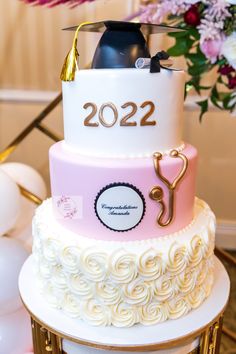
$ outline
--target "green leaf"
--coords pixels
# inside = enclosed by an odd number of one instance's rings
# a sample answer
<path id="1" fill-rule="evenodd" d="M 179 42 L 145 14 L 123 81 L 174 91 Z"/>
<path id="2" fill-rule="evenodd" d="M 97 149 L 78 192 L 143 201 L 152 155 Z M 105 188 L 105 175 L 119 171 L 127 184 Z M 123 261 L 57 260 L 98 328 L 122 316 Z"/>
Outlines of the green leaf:
<path id="1" fill-rule="evenodd" d="M 197 55 L 198 53 L 199 58 L 204 59 L 207 61 L 209 61 L 206 57 L 205 55 L 201 50 L 199 43 L 198 44 L 196 50 Z"/>
<path id="2" fill-rule="evenodd" d="M 215 85 L 212 90 L 211 92 L 210 99 L 213 104 L 214 105 L 220 109 L 222 110 L 223 108 L 221 104 L 219 104 L 223 102 L 222 101 L 220 98 L 220 95 L 217 89 L 216 85 Z"/>
<path id="3" fill-rule="evenodd" d="M 176 41 L 175 45 L 168 49 L 167 51 L 170 56 L 179 56 L 184 55 L 189 52 L 189 51 L 191 48 L 194 41 L 188 38 L 179 38 L 181 39 L 176 40 Z"/>
<path id="4" fill-rule="evenodd" d="M 206 100 L 195 102 L 200 106 L 201 110 L 199 118 L 199 119 L 201 123 L 203 116 L 208 110 L 208 99 L 204 99 Z"/>
<path id="5" fill-rule="evenodd" d="M 229 97 L 231 97 L 231 92 L 219 92 L 219 99 L 222 101 Z"/>
<path id="6" fill-rule="evenodd" d="M 192 76 L 199 76 L 206 72 L 210 71 L 212 67 L 212 65 L 208 63 L 200 65 L 198 65 L 196 64 L 188 67 L 188 73 Z"/>
<path id="7" fill-rule="evenodd" d="M 198 7 L 198 10 L 200 13 L 204 11 L 205 9 L 205 4 L 204 4 L 201 2 Z"/>
<path id="8" fill-rule="evenodd" d="M 186 53 L 186 58 L 190 60 L 193 63 L 191 64 L 199 65 L 203 65 L 207 63 L 209 61 L 204 57 L 206 56 L 203 56 L 198 53 L 188 53 L 187 55 Z"/>
<path id="9" fill-rule="evenodd" d="M 218 84 L 219 83 L 222 83 L 223 85 L 223 80 L 221 76 L 219 75 L 217 79 Z"/>
<path id="10" fill-rule="evenodd" d="M 181 38 L 189 36 L 187 29 L 186 31 L 176 32 L 172 32 L 168 33 L 168 36 L 175 38 Z"/>
<path id="11" fill-rule="evenodd" d="M 232 105 L 230 104 L 232 99 L 232 98 L 231 94 L 229 94 L 223 98 L 223 105 L 224 109 L 229 110 L 230 110 Z"/>
<path id="12" fill-rule="evenodd" d="M 192 77 L 186 84 L 185 91 L 186 89 L 186 95 L 189 90 L 188 88 L 194 87 L 194 89 L 198 92 L 196 93 L 200 94 L 199 85 L 200 87 L 200 76 L 194 76 L 196 77 Z"/>
<path id="13" fill-rule="evenodd" d="M 195 39 L 198 40 L 200 39 L 200 35 L 198 31 L 195 27 L 192 27 L 188 29 L 188 34 Z"/>
<path id="14" fill-rule="evenodd" d="M 227 62 L 226 58 L 223 57 L 223 58 L 217 61 L 217 63 L 219 66 L 223 66 L 223 65 L 227 64 Z"/>
<path id="15" fill-rule="evenodd" d="M 219 93 L 216 85 L 214 85 L 211 92 L 211 95 L 218 99 L 219 99 Z"/>

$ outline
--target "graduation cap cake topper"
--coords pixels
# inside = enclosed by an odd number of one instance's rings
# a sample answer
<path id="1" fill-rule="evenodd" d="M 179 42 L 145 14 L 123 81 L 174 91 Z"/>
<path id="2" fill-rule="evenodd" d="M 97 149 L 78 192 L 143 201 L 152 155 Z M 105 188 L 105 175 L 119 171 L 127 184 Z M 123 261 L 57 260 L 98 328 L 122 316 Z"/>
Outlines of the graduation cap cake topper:
<path id="1" fill-rule="evenodd" d="M 65 30 L 75 31 L 75 34 L 72 47 L 65 60 L 61 74 L 61 80 L 66 81 L 73 81 L 75 76 L 75 72 L 77 68 L 77 59 L 78 55 L 77 46 L 77 39 L 79 31 L 96 32 L 104 32 L 100 40 L 96 49 L 92 64 L 92 69 L 105 68 L 135 68 L 135 63 L 137 59 L 141 57 L 146 58 L 150 58 L 150 55 L 146 41 L 143 34 L 148 35 L 157 33 L 178 32 L 183 30 L 176 27 L 164 26 L 153 24 L 118 21 L 103 21 L 94 23 L 88 22 L 83 23 L 80 25 L 67 28 Z"/>

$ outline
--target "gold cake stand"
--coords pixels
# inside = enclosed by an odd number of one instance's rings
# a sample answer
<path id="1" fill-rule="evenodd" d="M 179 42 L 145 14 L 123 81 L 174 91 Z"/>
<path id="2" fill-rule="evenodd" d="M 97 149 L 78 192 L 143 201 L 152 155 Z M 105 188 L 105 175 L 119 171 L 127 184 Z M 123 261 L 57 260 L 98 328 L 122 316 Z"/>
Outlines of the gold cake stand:
<path id="1" fill-rule="evenodd" d="M 102 327 L 96 327 L 90 326 L 80 320 L 69 317 L 59 310 L 53 308 L 47 304 L 40 293 L 35 281 L 35 275 L 33 269 L 33 258 L 31 255 L 23 266 L 19 280 L 19 288 L 23 302 L 31 317 L 34 348 L 35 354 L 45 354 L 49 353 L 58 354 L 72 354 L 76 353 L 91 354 L 104 354 L 113 352 L 124 353 L 137 352 L 141 353 L 174 354 L 218 354 L 219 352 L 222 328 L 223 316 L 228 300 L 230 289 L 230 283 L 229 278 L 225 269 L 221 262 L 215 257 L 215 278 L 213 288 L 210 296 L 205 300 L 201 306 L 180 319 L 167 321 L 153 326 L 148 326 L 136 325 L 130 328 Z"/>

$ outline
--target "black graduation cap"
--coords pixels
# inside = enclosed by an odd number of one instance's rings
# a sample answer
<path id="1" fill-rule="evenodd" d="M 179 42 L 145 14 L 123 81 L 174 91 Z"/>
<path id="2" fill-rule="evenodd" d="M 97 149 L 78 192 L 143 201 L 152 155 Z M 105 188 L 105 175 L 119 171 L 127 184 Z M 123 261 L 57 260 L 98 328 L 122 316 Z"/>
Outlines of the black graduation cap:
<path id="1" fill-rule="evenodd" d="M 95 32 L 104 32 L 97 46 L 92 63 L 92 68 L 133 68 L 137 59 L 141 57 L 146 58 L 150 58 L 150 53 L 144 35 L 183 31 L 183 29 L 168 26 L 144 23 L 140 23 L 119 21 L 103 21 L 99 22 L 91 23 L 88 22 L 81 25 L 63 29 L 65 30 L 76 31 L 76 35 L 74 40 L 72 50 L 74 51 L 68 54 L 67 59 L 71 59 L 71 54 L 73 58 L 76 54 L 78 55 L 76 47 L 77 43 L 77 37 L 78 31 Z M 66 80 L 65 75 L 61 75 L 62 80 Z"/>

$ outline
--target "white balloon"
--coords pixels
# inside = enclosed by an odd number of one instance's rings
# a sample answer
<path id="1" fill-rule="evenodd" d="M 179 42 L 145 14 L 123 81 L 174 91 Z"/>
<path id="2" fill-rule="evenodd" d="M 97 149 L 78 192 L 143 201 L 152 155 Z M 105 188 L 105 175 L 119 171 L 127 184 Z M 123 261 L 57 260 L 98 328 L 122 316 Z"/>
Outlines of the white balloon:
<path id="1" fill-rule="evenodd" d="M 15 224 L 14 228 L 11 229 L 8 233 L 9 236 L 20 241 L 25 245 L 25 243 L 32 243 L 32 219 L 34 215 L 37 205 L 23 197 L 22 196 L 21 207 L 20 212 Z"/>
<path id="2" fill-rule="evenodd" d="M 24 262 L 28 257 L 28 253 L 21 244 L 17 241 L 13 239 L 6 237 L 0 237 L 0 285 L 1 283 L 0 292 L 0 316 L 4 315 L 8 313 L 13 312 L 22 307 L 22 303 L 19 295 L 18 284 L 18 277 L 22 266 Z"/>
<path id="3" fill-rule="evenodd" d="M 44 181 L 42 177 L 35 169 L 28 165 L 16 162 L 11 162 L 9 163 L 5 163 L 0 165 L 0 168 L 6 173 L 17 183 L 21 185 L 28 190 L 37 196 L 42 199 L 46 199 L 46 186 Z"/>
<path id="4" fill-rule="evenodd" d="M 19 190 L 16 184 L 4 171 L 0 170 L 0 235 L 2 235 L 11 229 L 14 225 L 18 216 L 20 209 L 20 205 L 21 201 L 20 194 Z"/>
<path id="5" fill-rule="evenodd" d="M 30 253 L 32 252 L 32 222 L 29 222 L 29 224 L 21 230 L 15 229 L 12 231 L 8 233 L 10 237 L 20 242 L 26 250 Z"/>
<path id="6" fill-rule="evenodd" d="M 0 316 L 0 354 L 21 354 L 29 351 L 32 347 L 32 340 L 31 329 L 30 318 L 25 309 L 22 307 L 17 311 L 10 314 L 4 316 Z"/>
<path id="7" fill-rule="evenodd" d="M 0 168 L 11 177 L 14 181 L 22 186 L 37 196 L 41 199 L 45 199 L 47 194 L 45 182 L 39 173 L 34 169 L 30 166 L 21 163 L 15 162 L 8 163 L 0 164 Z M 17 239 L 30 244 L 31 240 L 31 234 L 30 227 L 33 216 L 37 205 L 24 197 L 22 197 L 20 214 L 17 219 L 14 229 L 11 230 L 9 234 Z"/>

